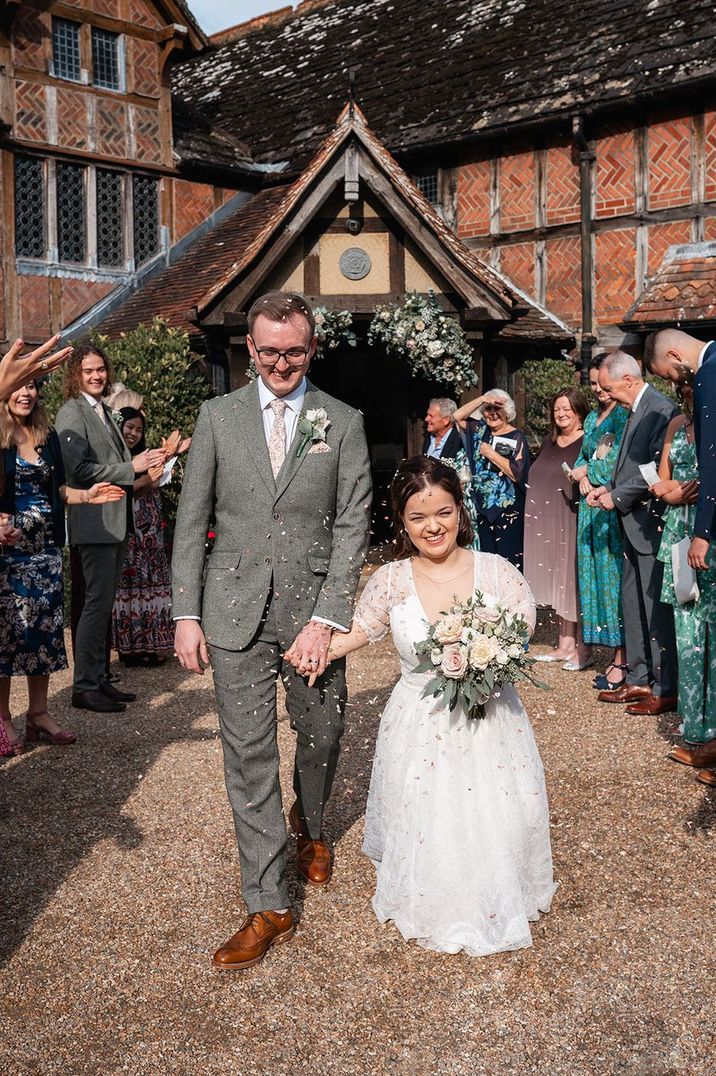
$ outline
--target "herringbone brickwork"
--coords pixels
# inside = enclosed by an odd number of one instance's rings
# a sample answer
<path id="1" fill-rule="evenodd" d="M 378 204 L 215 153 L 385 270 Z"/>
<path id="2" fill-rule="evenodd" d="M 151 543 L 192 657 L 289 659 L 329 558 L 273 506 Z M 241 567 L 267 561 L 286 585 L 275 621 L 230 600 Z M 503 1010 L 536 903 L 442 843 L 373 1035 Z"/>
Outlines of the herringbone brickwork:
<path id="1" fill-rule="evenodd" d="M 70 279 L 63 279 L 61 297 L 62 324 L 65 328 L 103 298 L 114 288 L 114 284 Z"/>
<path id="2" fill-rule="evenodd" d="M 565 146 L 550 147 L 546 155 L 546 225 L 555 225 L 571 223 L 580 220 L 580 182 L 578 165 L 573 160 L 571 147 Z"/>
<path id="3" fill-rule="evenodd" d="M 189 182 L 175 179 L 173 183 L 174 201 L 174 228 L 173 241 L 177 241 L 204 221 L 214 210 L 214 198 L 213 187 L 203 184 Z"/>
<path id="4" fill-rule="evenodd" d="M 611 230 L 597 234 L 595 248 L 595 284 L 596 290 L 595 305 L 596 320 L 603 325 L 619 322 L 635 297 L 635 289 L 636 233 L 634 228 Z"/>
<path id="5" fill-rule="evenodd" d="M 13 23 L 13 60 L 15 65 L 43 72 L 47 72 L 47 62 L 45 54 L 45 42 L 49 39 L 50 27 L 50 15 L 36 10 L 23 6 L 18 10 Z"/>
<path id="6" fill-rule="evenodd" d="M 479 161 L 460 166 L 458 173 L 458 218 L 457 227 L 458 235 L 464 238 L 478 237 L 489 233 L 490 195 L 490 161 Z"/>
<path id="7" fill-rule="evenodd" d="M 144 108 L 137 106 L 128 106 L 132 109 L 134 122 L 134 146 L 132 155 L 138 160 L 156 163 L 161 162 L 161 150 L 160 133 L 158 112 L 154 109 Z"/>
<path id="8" fill-rule="evenodd" d="M 125 158 L 129 155 L 128 150 L 128 137 L 127 112 L 126 107 L 123 103 L 104 98 L 98 98 L 96 115 L 97 129 L 97 151 L 104 155 Z"/>
<path id="9" fill-rule="evenodd" d="M 708 112 L 705 116 L 705 197 L 707 201 L 716 201 L 716 112 Z"/>
<path id="10" fill-rule="evenodd" d="M 707 241 L 716 241 L 716 217 L 707 217 L 704 221 L 704 239 Z"/>
<path id="11" fill-rule="evenodd" d="M 160 93 L 157 47 L 153 42 L 133 37 L 127 40 L 127 77 L 129 91 L 140 95 L 158 98 Z"/>
<path id="12" fill-rule="evenodd" d="M 16 84 L 16 117 L 14 129 L 15 136 L 20 140 L 27 141 L 47 141 L 46 103 L 45 98 L 45 86 L 39 83 L 18 80 Z"/>
<path id="13" fill-rule="evenodd" d="M 648 232 L 649 251 L 648 256 L 648 273 L 651 277 L 661 266 L 669 246 L 676 244 L 683 244 L 691 242 L 691 223 L 687 221 L 677 221 L 664 224 L 650 225 Z"/>
<path id="14" fill-rule="evenodd" d="M 129 18 L 132 22 L 157 29 L 163 28 L 164 24 L 154 9 L 153 5 L 142 0 L 130 0 L 129 9 Z"/>
<path id="15" fill-rule="evenodd" d="M 502 246 L 500 254 L 501 271 L 518 286 L 533 296 L 534 292 L 535 244 L 531 242 Z"/>
<path id="16" fill-rule="evenodd" d="M 689 118 L 669 120 L 665 123 L 651 125 L 648 130 L 649 209 L 657 209 L 688 204 L 691 200 L 691 122 Z"/>
<path id="17" fill-rule="evenodd" d="M 535 168 L 533 151 L 501 158 L 499 187 L 500 193 L 500 220 L 501 230 L 507 232 L 532 228 L 535 224 Z"/>
<path id="18" fill-rule="evenodd" d="M 629 131 L 614 133 L 598 140 L 596 144 L 596 213 L 600 218 L 634 212 L 635 207 L 635 150 L 633 133 Z"/>
<path id="19" fill-rule="evenodd" d="M 42 276 L 19 276 L 21 329 L 23 337 L 28 341 L 44 340 L 51 335 L 50 290 L 50 279 Z"/>
<path id="20" fill-rule="evenodd" d="M 581 262 L 580 241 L 576 236 L 546 241 L 546 306 L 570 325 L 578 325 L 581 318 Z"/>
<path id="21" fill-rule="evenodd" d="M 95 13 L 112 17 L 117 17 L 118 11 L 118 4 L 117 0 L 90 0 L 90 3 L 84 5 L 90 7 Z"/>
<path id="22" fill-rule="evenodd" d="M 87 96 L 80 90 L 76 90 L 60 86 L 57 90 L 57 139 L 60 146 L 76 149 L 88 149 Z"/>

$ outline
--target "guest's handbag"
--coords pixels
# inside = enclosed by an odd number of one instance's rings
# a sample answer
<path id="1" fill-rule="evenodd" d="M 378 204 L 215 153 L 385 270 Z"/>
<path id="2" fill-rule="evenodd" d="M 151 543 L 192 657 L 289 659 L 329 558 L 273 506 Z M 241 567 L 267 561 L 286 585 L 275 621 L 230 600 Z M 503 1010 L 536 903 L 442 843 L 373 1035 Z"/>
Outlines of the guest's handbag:
<path id="1" fill-rule="evenodd" d="M 695 600 L 699 597 L 699 589 L 696 576 L 696 571 L 688 564 L 688 553 L 691 541 L 688 536 L 678 542 L 674 543 L 671 547 L 671 556 L 675 596 L 678 603 L 682 605 Z"/>

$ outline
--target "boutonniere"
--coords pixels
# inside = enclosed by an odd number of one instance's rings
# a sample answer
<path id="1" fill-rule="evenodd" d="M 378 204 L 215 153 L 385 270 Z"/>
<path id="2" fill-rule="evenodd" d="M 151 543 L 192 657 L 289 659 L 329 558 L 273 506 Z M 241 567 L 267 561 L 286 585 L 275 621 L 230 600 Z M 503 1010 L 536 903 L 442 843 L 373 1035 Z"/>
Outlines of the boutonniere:
<path id="1" fill-rule="evenodd" d="M 298 419 L 298 430 L 302 438 L 297 451 L 297 458 L 300 458 L 310 442 L 315 443 L 326 441 L 326 434 L 331 424 L 326 412 L 322 407 L 308 411 Z"/>
<path id="2" fill-rule="evenodd" d="M 112 409 L 111 412 L 111 416 L 115 423 L 121 428 L 124 420 L 121 411 Z"/>

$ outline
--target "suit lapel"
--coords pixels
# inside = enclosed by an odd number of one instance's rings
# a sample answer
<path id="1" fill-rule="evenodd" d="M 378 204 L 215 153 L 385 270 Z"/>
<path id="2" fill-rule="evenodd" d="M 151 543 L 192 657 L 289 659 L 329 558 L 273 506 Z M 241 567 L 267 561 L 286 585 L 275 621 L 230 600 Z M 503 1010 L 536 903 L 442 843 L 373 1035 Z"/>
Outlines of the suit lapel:
<path id="1" fill-rule="evenodd" d="M 243 402 L 243 414 L 240 430 L 248 451 L 258 472 L 273 497 L 276 492 L 276 485 L 273 475 L 269 457 L 258 391 L 258 378 L 250 386 Z"/>
<path id="2" fill-rule="evenodd" d="M 299 457 L 298 450 L 302 440 L 302 436 L 299 431 L 297 420 L 293 438 L 288 447 L 286 457 L 276 479 L 276 496 L 280 496 L 297 474 L 311 448 L 309 443 Z M 306 391 L 300 416 L 304 416 L 308 410 L 319 408 L 322 403 L 322 394 L 313 384 L 306 380 Z"/>
<path id="3" fill-rule="evenodd" d="M 101 432 L 107 442 L 115 451 L 120 448 L 120 457 L 124 457 L 123 447 L 120 447 L 117 441 L 113 435 L 112 430 L 109 426 L 105 427 L 100 417 L 90 403 L 86 400 L 83 395 L 78 398 L 81 407 L 85 408 L 89 416 L 88 420 L 92 425 L 93 428 Z M 108 421 L 117 427 L 110 415 Z M 121 441 L 121 435 L 118 430 L 116 431 Z"/>
<path id="4" fill-rule="evenodd" d="M 627 427 L 620 446 L 620 450 L 615 470 L 615 472 L 619 470 L 623 462 L 626 458 L 627 450 L 633 438 L 634 433 L 646 410 L 646 401 L 649 390 L 648 386 L 642 397 L 635 412 L 629 411 Z"/>

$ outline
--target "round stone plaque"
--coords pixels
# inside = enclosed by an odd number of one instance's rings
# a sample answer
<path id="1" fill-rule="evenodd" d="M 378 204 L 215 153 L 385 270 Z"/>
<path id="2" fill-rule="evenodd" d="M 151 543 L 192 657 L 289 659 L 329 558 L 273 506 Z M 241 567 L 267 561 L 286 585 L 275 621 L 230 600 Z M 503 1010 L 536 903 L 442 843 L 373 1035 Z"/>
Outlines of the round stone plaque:
<path id="1" fill-rule="evenodd" d="M 340 271 L 347 279 L 354 280 L 359 280 L 365 278 L 371 270 L 372 264 L 369 254 L 361 248 L 357 247 L 349 247 L 340 255 L 339 265 Z"/>

